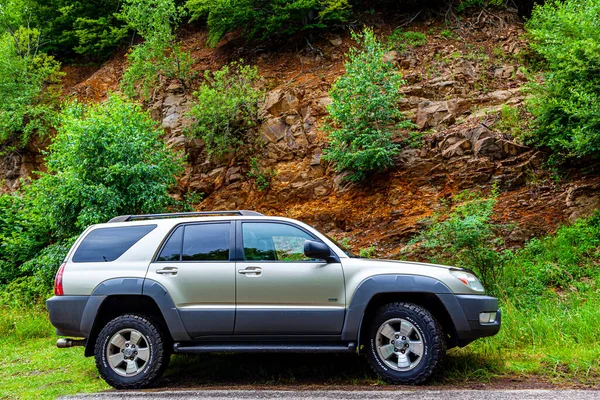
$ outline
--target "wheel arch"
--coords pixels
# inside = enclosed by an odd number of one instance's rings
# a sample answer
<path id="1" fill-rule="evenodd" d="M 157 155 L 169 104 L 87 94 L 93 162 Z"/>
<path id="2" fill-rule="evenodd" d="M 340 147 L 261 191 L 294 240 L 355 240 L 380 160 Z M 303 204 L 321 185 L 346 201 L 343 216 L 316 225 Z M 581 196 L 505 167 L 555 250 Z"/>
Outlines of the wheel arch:
<path id="1" fill-rule="evenodd" d="M 452 291 L 440 281 L 431 277 L 415 275 L 401 275 L 391 274 L 372 276 L 361 282 L 355 291 L 347 308 L 347 313 L 342 333 L 342 340 L 357 341 L 359 352 L 362 339 L 365 337 L 364 333 L 374 312 L 382 305 L 391 302 L 408 302 L 424 307 L 439 321 L 447 335 L 448 347 L 456 346 L 456 330 L 453 318 L 437 294 L 452 295 Z"/>
<path id="2" fill-rule="evenodd" d="M 165 288 L 157 282 L 152 280 L 136 278 L 121 278 L 105 281 L 98 286 L 88 301 L 81 324 L 81 330 L 87 338 L 85 352 L 86 357 L 92 356 L 97 336 L 104 326 L 112 319 L 120 315 L 131 313 L 149 314 L 155 317 L 161 323 L 166 335 L 171 341 L 190 340 L 176 307 Z"/>
<path id="3" fill-rule="evenodd" d="M 361 345 L 365 345 L 368 338 L 368 330 L 372 320 L 376 314 L 377 310 L 386 304 L 397 302 L 402 302 L 414 304 L 422 307 L 431 313 L 434 318 L 439 322 L 445 335 L 447 348 L 451 348 L 457 346 L 457 336 L 454 324 L 450 315 L 441 301 L 435 294 L 429 293 L 405 293 L 391 292 L 389 293 L 377 293 L 371 300 L 365 310 L 361 323 L 360 330 L 358 335 L 357 346 L 360 352 Z"/>

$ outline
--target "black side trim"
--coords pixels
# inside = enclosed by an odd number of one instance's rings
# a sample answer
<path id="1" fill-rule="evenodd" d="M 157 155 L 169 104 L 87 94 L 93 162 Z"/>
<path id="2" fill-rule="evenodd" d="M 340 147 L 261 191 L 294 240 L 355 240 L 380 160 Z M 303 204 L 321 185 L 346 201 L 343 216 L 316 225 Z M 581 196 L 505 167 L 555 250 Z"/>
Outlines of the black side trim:
<path id="1" fill-rule="evenodd" d="M 351 353 L 356 351 L 356 344 L 353 342 L 349 343 L 341 343 L 337 344 L 327 343 L 208 343 L 198 344 L 174 343 L 174 353 L 188 353 L 192 354 L 207 353 L 304 353 Z"/>
<path id="2" fill-rule="evenodd" d="M 364 314 L 369 302 L 375 295 L 385 293 L 433 293 L 431 294 L 446 293 L 451 294 L 450 289 L 440 281 L 430 277 L 411 275 L 403 275 L 387 274 L 373 276 L 366 279 L 358 286 L 353 296 L 347 309 L 346 317 L 342 332 L 342 340 L 350 341 L 354 341 L 358 340 L 361 325 Z"/>

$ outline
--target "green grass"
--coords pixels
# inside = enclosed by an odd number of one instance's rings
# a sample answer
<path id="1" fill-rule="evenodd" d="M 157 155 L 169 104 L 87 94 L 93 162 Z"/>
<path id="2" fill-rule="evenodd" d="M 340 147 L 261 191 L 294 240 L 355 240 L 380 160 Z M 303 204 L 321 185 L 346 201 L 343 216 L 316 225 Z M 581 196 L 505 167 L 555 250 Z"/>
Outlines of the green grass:
<path id="1" fill-rule="evenodd" d="M 100 378 L 95 368 L 94 360 L 83 356 L 82 348 L 58 349 L 55 345 L 57 338 L 52 327 L 49 322 L 46 312 L 42 310 L 25 310 L 3 307 L 0 312 L 0 399 L 53 399 L 63 395 L 104 390 L 110 387 Z"/>

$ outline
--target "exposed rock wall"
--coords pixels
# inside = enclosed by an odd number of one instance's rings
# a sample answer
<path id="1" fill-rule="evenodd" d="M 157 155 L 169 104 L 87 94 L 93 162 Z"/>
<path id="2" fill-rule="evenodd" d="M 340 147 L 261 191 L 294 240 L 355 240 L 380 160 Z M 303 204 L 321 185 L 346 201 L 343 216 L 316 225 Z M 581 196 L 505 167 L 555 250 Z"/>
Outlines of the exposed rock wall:
<path id="1" fill-rule="evenodd" d="M 329 233 L 348 238 L 358 248 L 375 244 L 380 256 L 395 256 L 410 237 L 422 228 L 420 220 L 440 209 L 443 201 L 464 189 L 489 191 L 494 184 L 502 191 L 493 218 L 509 224 L 505 234 L 508 246 L 519 245 L 530 238 L 553 230 L 561 223 L 587 215 L 600 207 L 600 178 L 573 174 L 568 182 L 556 183 L 543 168 L 544 154 L 520 144 L 497 128 L 498 112 L 503 105 L 520 106 L 524 99 L 521 88 L 526 80 L 520 69 L 526 49 L 521 21 L 512 12 L 492 16 L 482 14 L 466 18 L 457 38 L 449 39 L 439 34 L 444 25 L 419 24 L 409 29 L 425 31 L 429 38 L 426 46 L 401 52 L 391 51 L 386 57 L 396 62 L 407 82 L 402 91 L 405 97 L 399 106 L 425 136 L 419 148 L 405 147 L 396 160 L 395 167 L 360 185 L 349 183 L 321 156 L 328 143 L 322 129 L 327 105 L 331 102 L 328 91 L 333 81 L 343 73 L 343 55 L 353 43 L 348 35 L 328 35 L 298 51 L 264 52 L 246 60 L 256 65 L 270 89 L 260 111 L 260 124 L 252 133 L 261 144 L 255 154 L 261 167 L 276 172 L 268 189 L 261 192 L 249 175 L 248 157 L 232 154 L 220 163 L 208 159 L 203 141 L 185 136 L 186 113 L 191 104 L 191 94 L 177 84 L 163 84 L 149 106 L 152 117 L 164 127 L 168 144 L 186 156 L 187 167 L 173 195 L 180 197 L 187 193 L 202 193 L 205 199 L 196 206 L 200 209 L 254 209 L 269 214 L 299 218 Z M 88 100 L 100 100 L 117 87 L 123 64 L 122 58 L 113 60 L 72 89 L 73 93 Z M 6 158 L 0 179 L 4 179 L 4 190 L 16 190 L 19 179 L 42 167 L 39 152 Z M 224 56 L 222 49 L 213 50 L 198 44 L 205 39 L 202 32 L 185 40 L 183 46 L 191 50 L 198 70 L 216 68 L 239 55 Z"/>

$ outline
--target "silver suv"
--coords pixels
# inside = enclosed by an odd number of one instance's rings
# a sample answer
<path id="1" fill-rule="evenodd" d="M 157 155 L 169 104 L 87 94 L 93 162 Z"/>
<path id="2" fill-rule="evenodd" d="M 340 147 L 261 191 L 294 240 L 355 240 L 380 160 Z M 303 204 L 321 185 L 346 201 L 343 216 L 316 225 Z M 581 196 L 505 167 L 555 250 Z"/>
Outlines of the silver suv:
<path id="1" fill-rule="evenodd" d="M 425 382 L 440 364 L 448 348 L 466 345 L 478 338 L 496 334 L 501 327 L 497 299 L 486 296 L 479 280 L 467 270 L 431 264 L 357 258 L 332 239 L 303 223 L 292 219 L 265 216 L 252 211 L 227 211 L 127 216 L 119 216 L 106 223 L 89 227 L 74 244 L 55 277 L 55 296 L 47 301 L 50 318 L 59 335 L 84 339 L 58 339 L 57 347 L 85 346 L 85 357 L 94 355 L 99 373 L 113 387 L 121 389 L 143 388 L 154 384 L 165 370 L 172 353 L 261 352 L 364 353 L 372 367 L 384 380 L 394 384 L 417 384 Z"/>

